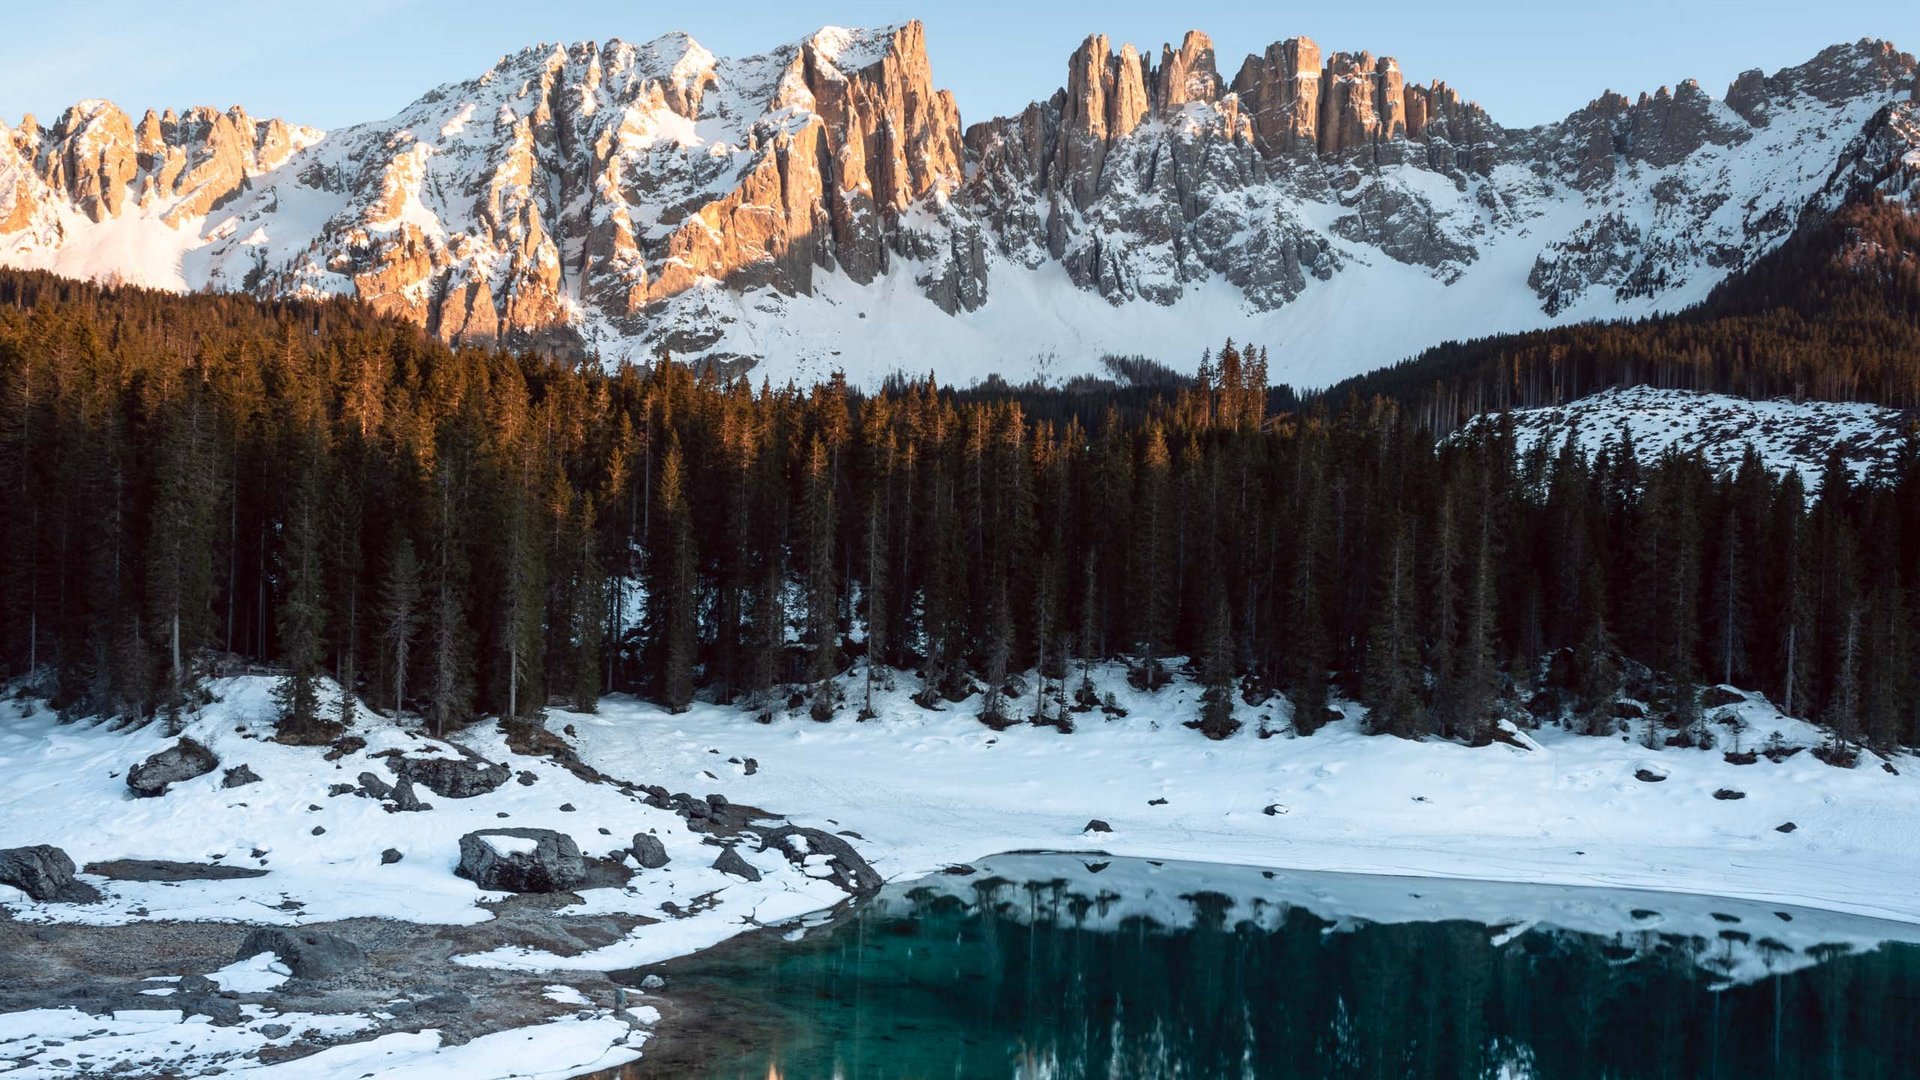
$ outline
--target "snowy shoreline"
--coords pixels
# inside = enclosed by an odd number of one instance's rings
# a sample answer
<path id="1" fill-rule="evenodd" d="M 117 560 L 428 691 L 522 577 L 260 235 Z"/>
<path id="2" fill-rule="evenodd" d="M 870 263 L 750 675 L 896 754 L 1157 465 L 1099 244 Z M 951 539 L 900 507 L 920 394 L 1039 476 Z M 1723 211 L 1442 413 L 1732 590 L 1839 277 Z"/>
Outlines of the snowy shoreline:
<path id="1" fill-rule="evenodd" d="M 1198 690 L 1182 681 L 1153 694 L 1133 691 L 1116 663 L 1095 677 L 1129 714 L 1117 720 L 1087 713 L 1073 734 L 1023 725 L 998 733 L 979 724 L 968 701 L 931 713 L 908 701 L 908 678 L 876 701 L 877 721 L 817 724 L 799 715 L 761 724 L 739 710 L 698 705 L 679 717 L 633 699 L 608 699 L 596 715 L 554 713 L 549 726 L 573 725 L 583 759 L 616 775 L 643 762 L 667 786 L 692 783 L 716 759 L 754 757 L 760 769 L 728 778 L 727 796 L 862 836 L 862 851 L 891 882 L 1012 851 L 1055 850 L 1315 871 L 1647 890 L 1779 903 L 1920 924 L 1920 857 L 1907 841 L 1920 820 L 1920 763 L 1907 753 L 1889 762 L 1867 753 L 1853 770 L 1828 767 L 1807 751 L 1746 766 L 1727 763 L 1721 750 L 1647 749 L 1638 738 L 1579 736 L 1548 726 L 1484 747 L 1363 735 L 1349 719 L 1305 738 L 1256 736 L 1262 709 L 1241 709 L 1247 729 L 1217 744 L 1183 726 L 1198 710 Z M 1817 746 L 1822 733 L 1751 695 L 1725 711 L 1745 724 L 1744 745 L 1757 748 L 1776 729 L 1790 746 Z M 1285 703 L 1276 703 L 1268 728 L 1284 730 Z M 1082 832 L 1092 818 L 1108 822 L 1111 833 Z M 1644 768 L 1665 777 L 1652 783 L 1634 778 Z"/>
<path id="2" fill-rule="evenodd" d="M 1570 929 L 1640 931 L 1616 895 L 1561 898 L 1496 882 L 1670 894 L 1675 912 L 1790 906 L 1892 921 L 1886 939 L 1920 938 L 1920 856 L 1908 841 L 1920 818 L 1920 762 L 1906 754 L 1839 770 L 1805 752 L 1822 734 L 1751 695 L 1713 714 L 1752 748 L 1777 731 L 1795 754 L 1739 766 L 1716 751 L 1646 747 L 1639 738 L 1578 736 L 1548 725 L 1484 747 L 1363 735 L 1352 717 L 1301 739 L 1289 734 L 1284 700 L 1238 710 L 1243 730 L 1217 743 L 1184 726 L 1198 711 L 1198 689 L 1183 679 L 1153 694 L 1134 690 L 1117 663 L 1094 673 L 1124 715 L 1076 714 L 1073 734 L 1023 724 L 997 733 L 976 720 L 977 699 L 929 711 L 911 702 L 908 675 L 876 695 L 876 720 L 856 721 L 850 704 L 833 723 L 704 704 L 678 716 L 632 698 L 608 697 L 595 715 L 552 710 L 545 726 L 590 769 L 515 750 L 494 723 L 475 724 L 453 742 L 524 777 L 472 798 L 432 798 L 430 811 L 396 813 L 340 782 L 388 767 L 389 754 L 451 756 L 451 748 L 362 711 L 352 753 L 269 742 L 270 678 L 227 679 L 187 730 L 231 766 L 248 763 L 261 781 L 228 789 L 217 770 L 145 800 L 126 792 L 125 769 L 172 742 L 154 726 L 134 732 L 58 721 L 43 709 L 1 704 L 0 765 L 18 779 L 0 796 L 0 847 L 56 843 L 83 866 L 143 858 L 265 869 L 264 876 L 139 882 L 81 874 L 107 895 L 98 905 L 37 904 L 1 885 L 0 899 L 21 925 L 83 940 L 182 921 L 208 930 L 178 935 L 177 955 L 135 957 L 126 977 L 152 987 L 230 965 L 232 942 L 249 925 L 439 927 L 433 970 L 469 989 L 506 985 L 511 1015 L 488 1015 L 447 1043 L 426 1017 L 343 998 L 303 1013 L 262 984 L 241 1027 L 221 1026 L 165 1006 L 101 1018 L 52 1000 L 0 1016 L 0 1055 L 39 1077 L 73 1074 L 48 1064 L 76 1046 L 112 1044 L 116 1059 L 277 1076 L 318 1075 L 328 1061 L 378 1062 L 384 1076 L 477 1060 L 479 1044 L 559 1032 L 570 1060 L 611 1066 L 641 1056 L 667 997 L 634 994 L 620 1013 L 608 973 L 649 967 L 773 925 L 824 922 L 848 895 L 775 850 L 736 849 L 763 877 L 751 882 L 710 867 L 721 838 L 607 777 L 725 801 L 846 837 L 890 883 L 909 882 L 963 863 L 1018 864 L 1027 850 L 1215 864 L 1214 876 L 1281 898 L 1323 894 L 1333 912 L 1344 887 L 1287 873 L 1324 871 L 1375 878 L 1362 919 L 1490 918 L 1515 896 L 1515 920 L 1567 919 Z M 452 873 L 461 834 L 496 825 L 562 830 L 589 855 L 620 854 L 636 831 L 657 835 L 673 862 L 619 886 L 584 888 L 554 900 L 484 892 Z M 50 1046 L 48 1031 L 109 1031 Z M 842 688 L 850 703 L 864 690 L 858 668 Z M 306 1055 L 272 1062 L 310 1032 Z"/>

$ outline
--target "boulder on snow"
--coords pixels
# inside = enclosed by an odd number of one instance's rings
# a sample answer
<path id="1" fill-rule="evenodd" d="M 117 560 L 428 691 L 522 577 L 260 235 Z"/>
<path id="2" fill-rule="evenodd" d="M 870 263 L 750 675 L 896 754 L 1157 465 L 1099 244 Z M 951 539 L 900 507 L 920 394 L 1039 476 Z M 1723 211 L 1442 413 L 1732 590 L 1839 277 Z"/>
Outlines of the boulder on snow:
<path id="1" fill-rule="evenodd" d="M 0 883 L 18 888 L 35 901 L 48 902 L 90 903 L 101 899 L 99 892 L 91 886 L 75 880 L 75 864 L 61 848 L 50 845 L 35 845 L 0 850 Z"/>
<path id="2" fill-rule="evenodd" d="M 460 839 L 460 859 L 456 872 L 486 890 L 541 893 L 571 890 L 581 885 L 586 877 L 586 866 L 573 838 L 563 833 L 539 828 L 496 828 L 468 833 Z"/>
<path id="3" fill-rule="evenodd" d="M 1745 695 L 1729 687 L 1723 686 L 1712 686 L 1704 689 L 1700 695 L 1699 704 L 1702 709 L 1713 709 L 1742 703 L 1747 700 Z"/>
<path id="4" fill-rule="evenodd" d="M 826 856 L 823 874 L 817 874 L 850 894 L 862 896 L 878 891 L 884 883 L 883 879 L 846 839 L 820 830 L 793 826 L 784 826 L 764 832 L 761 850 L 776 846 L 797 866 L 807 870 L 807 860 L 813 856 Z"/>
<path id="5" fill-rule="evenodd" d="M 174 746 L 154 754 L 128 771 L 126 784 L 138 797 L 155 797 L 163 794 L 171 783 L 189 780 L 212 772 L 219 764 L 218 758 L 207 748 L 191 738 L 182 736 Z"/>
<path id="6" fill-rule="evenodd" d="M 244 764 L 225 770 L 223 777 L 222 786 L 229 789 L 260 782 L 262 778 L 255 773 L 248 764 Z"/>
<path id="7" fill-rule="evenodd" d="M 445 798 L 464 799 L 491 792 L 505 784 L 512 777 L 512 770 L 503 764 L 492 763 L 471 753 L 460 757 L 410 758 L 399 756 L 387 758 L 388 768 L 401 780 L 423 786 Z"/>
<path id="8" fill-rule="evenodd" d="M 363 771 L 358 776 L 358 789 L 364 796 L 378 800 L 386 800 L 394 797 L 394 788 L 374 773 L 369 771 Z"/>
<path id="9" fill-rule="evenodd" d="M 1089 821 L 1083 829 L 1083 833 L 1109 833 L 1113 831 L 1111 826 L 1103 820 L 1098 819 L 1094 819 Z"/>
<path id="10" fill-rule="evenodd" d="M 725 873 L 753 882 L 761 881 L 761 872 L 741 856 L 733 846 L 726 846 L 711 867 Z"/>
<path id="11" fill-rule="evenodd" d="M 432 806 L 419 800 L 410 781 L 402 779 L 393 786 L 389 794 L 390 802 L 388 809 L 395 812 L 414 812 L 430 810 Z"/>
<path id="12" fill-rule="evenodd" d="M 1642 782 L 1653 783 L 1662 782 L 1668 777 L 1664 774 L 1645 767 L 1635 769 L 1634 778 Z"/>
<path id="13" fill-rule="evenodd" d="M 273 953 L 285 964 L 293 977 L 305 980 L 319 980 L 350 973 L 366 966 L 367 958 L 363 949 L 353 941 L 340 936 L 304 928 L 267 927 L 256 929 L 249 934 L 235 953 L 235 961 L 244 961 L 262 953 Z"/>
<path id="14" fill-rule="evenodd" d="M 635 833 L 629 849 L 637 863 L 645 869 L 658 869 L 667 865 L 669 859 L 663 843 L 657 836 L 646 833 Z"/>
<path id="15" fill-rule="evenodd" d="M 390 865 L 398 863 L 403 860 L 403 855 L 397 848 L 389 848 L 382 851 L 381 860 L 382 865 Z"/>
<path id="16" fill-rule="evenodd" d="M 1788 821 L 1776 827 L 1774 831 L 1784 834 L 1789 834 L 1797 830 L 1797 824 L 1791 821 Z"/>
<path id="17" fill-rule="evenodd" d="M 1727 788 L 1722 788 L 1714 791 L 1713 796 L 1716 800 L 1729 801 L 1744 799 L 1746 797 L 1744 792 L 1738 790 Z"/>

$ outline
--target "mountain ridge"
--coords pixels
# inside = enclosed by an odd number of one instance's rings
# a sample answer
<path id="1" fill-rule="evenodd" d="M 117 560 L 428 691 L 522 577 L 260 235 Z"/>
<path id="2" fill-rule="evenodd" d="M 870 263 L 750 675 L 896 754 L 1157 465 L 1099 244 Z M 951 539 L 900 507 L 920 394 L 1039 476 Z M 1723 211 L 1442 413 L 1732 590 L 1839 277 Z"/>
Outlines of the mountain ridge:
<path id="1" fill-rule="evenodd" d="M 931 367 L 958 384 L 995 374 L 1055 381 L 1097 369 L 1103 354 L 1142 354 L 1182 367 L 1206 340 L 1231 335 L 1275 343 L 1275 379 L 1321 386 L 1449 339 L 1682 309 L 1858 188 L 1905 193 L 1920 170 L 1920 81 L 1912 56 L 1868 38 L 1771 75 L 1748 71 L 1715 99 L 1690 80 L 1634 99 L 1608 91 L 1558 123 L 1509 130 L 1444 82 L 1408 83 L 1395 59 L 1322 50 L 1305 37 L 1276 42 L 1226 78 L 1204 33 L 1148 55 L 1093 34 L 1072 54 L 1061 90 L 1017 114 L 963 127 L 958 103 L 934 81 L 919 22 L 873 31 L 829 28 L 751 58 L 721 59 L 678 32 L 648 42 L 528 46 L 477 78 L 432 89 L 391 118 L 325 133 L 208 108 L 132 119 L 107 103 L 82 103 L 47 129 L 30 120 L 0 131 L 0 263 L 172 287 L 242 290 L 265 296 L 351 294 L 453 341 L 638 359 L 659 351 L 803 380 L 843 369 L 860 384 Z"/>

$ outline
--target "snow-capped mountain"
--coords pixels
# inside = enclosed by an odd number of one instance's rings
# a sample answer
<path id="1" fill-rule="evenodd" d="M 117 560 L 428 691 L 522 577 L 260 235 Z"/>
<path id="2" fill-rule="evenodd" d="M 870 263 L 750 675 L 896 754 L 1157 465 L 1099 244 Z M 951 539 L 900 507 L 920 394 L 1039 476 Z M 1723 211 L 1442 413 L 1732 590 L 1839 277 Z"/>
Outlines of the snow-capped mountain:
<path id="1" fill-rule="evenodd" d="M 170 287 L 247 290 L 264 296 L 351 294 L 451 339 L 640 358 L 661 350 L 807 379 L 841 368 L 858 383 L 928 369 L 962 384 L 989 374 L 1054 379 L 1099 369 L 1102 355 L 1146 355 L 1183 369 L 1223 336 L 1269 344 L 1274 379 L 1312 387 L 1393 361 L 1447 338 L 1680 309 L 1787 237 L 1801 220 L 1865 189 L 1908 196 L 1920 171 L 1920 94 L 1914 58 L 1881 41 L 1838 46 L 1771 76 L 1749 71 L 1717 99 L 1691 81 L 1634 99 L 1608 92 L 1554 125 L 1506 129 L 1444 82 L 1408 83 L 1396 61 L 1283 40 L 1224 75 L 1204 34 L 1150 56 L 1095 35 L 1071 55 L 1063 89 L 1019 114 L 963 128 L 957 102 L 935 84 L 918 22 L 876 32 L 830 29 L 755 57 L 720 59 L 681 33 L 648 42 L 538 46 L 507 57 L 477 79 L 433 89 L 393 118 L 328 133 L 206 109 L 132 119 L 108 102 L 81 102 L 52 125 L 0 126 L 0 263 Z"/>

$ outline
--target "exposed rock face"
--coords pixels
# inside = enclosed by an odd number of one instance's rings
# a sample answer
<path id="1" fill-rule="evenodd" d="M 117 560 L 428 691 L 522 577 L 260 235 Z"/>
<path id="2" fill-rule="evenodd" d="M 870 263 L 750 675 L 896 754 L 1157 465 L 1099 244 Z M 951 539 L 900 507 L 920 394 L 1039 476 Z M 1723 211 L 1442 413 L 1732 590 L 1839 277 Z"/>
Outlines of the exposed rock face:
<path id="1" fill-rule="evenodd" d="M 18 888 L 33 900 L 41 902 L 92 902 L 100 899 L 100 894 L 91 886 L 75 880 L 75 864 L 62 849 L 48 844 L 0 850 L 0 883 Z"/>
<path id="2" fill-rule="evenodd" d="M 1679 307 L 1785 238 L 1804 215 L 1864 186 L 1895 194 L 1911 190 L 1915 61 L 1883 41 L 1834 46 L 1794 69 L 1740 74 L 1718 101 L 1691 80 L 1635 97 L 1607 92 L 1555 124 L 1509 130 L 1444 81 L 1409 82 L 1398 60 L 1286 38 L 1241 61 L 1228 81 L 1209 38 L 1197 31 L 1150 51 L 1093 34 L 1068 57 L 1059 91 L 1017 113 L 966 127 L 930 67 L 920 24 L 869 32 L 831 28 L 755 57 L 720 59 L 681 33 L 648 42 L 537 46 L 506 57 L 479 78 L 434 89 L 391 119 L 324 134 L 227 109 L 128 115 L 107 102 L 81 102 L 53 123 L 0 127 L 0 263 L 60 268 L 64 251 L 97 252 L 88 234 L 138 214 L 183 231 L 184 262 L 125 268 L 155 284 L 298 296 L 348 293 L 451 341 L 642 359 L 659 349 L 733 365 L 769 356 L 780 375 L 814 376 L 883 350 L 912 353 L 937 339 L 996 341 L 995 320 L 1022 318 L 1015 340 L 1034 349 L 1137 351 L 1137 326 L 1190 342 L 1190 318 L 1174 309 L 1200 296 L 1263 334 L 1324 327 L 1326 310 L 1413 347 L 1427 342 L 1403 326 L 1409 304 L 1484 310 L 1483 320 L 1432 319 L 1434 335 Z M 1047 293 L 1064 281 L 1130 313 L 1126 319 Z M 998 279 L 1032 312 L 1008 317 L 987 302 Z M 1289 319 L 1298 299 L 1319 289 L 1332 305 Z M 875 364 L 922 370 L 917 356 L 883 356 Z M 1359 367 L 1399 358 L 1404 352 L 1354 358 Z"/>
<path id="3" fill-rule="evenodd" d="M 445 798 L 469 798 L 496 790 L 512 776 L 512 770 L 504 764 L 489 762 L 475 755 L 469 754 L 459 757 L 411 758 L 396 756 L 387 759 L 388 767 L 402 783 L 408 786 L 407 799 L 412 801 L 411 784 L 419 784 Z"/>
<path id="4" fill-rule="evenodd" d="M 126 783 L 137 797 L 156 797 L 164 794 L 170 784 L 192 779 L 212 772 L 219 764 L 218 758 L 207 748 L 191 738 L 182 737 L 174 746 L 154 754 L 128 771 Z"/>
<path id="5" fill-rule="evenodd" d="M 792 826 L 784 826 L 763 832 L 761 850 L 777 848 L 793 863 L 812 875 L 828 880 L 852 895 L 865 896 L 877 891 L 885 884 L 884 878 L 842 837 L 817 829 Z"/>
<path id="6" fill-rule="evenodd" d="M 178 116 L 171 110 L 159 115 L 149 110 L 137 125 L 111 102 L 86 101 L 71 107 L 44 136 L 36 133 L 35 166 L 44 181 L 97 223 L 124 213 L 132 206 L 164 206 L 164 221 L 173 226 L 207 214 L 246 186 L 248 179 L 280 167 L 299 149 L 316 139 L 319 133 L 293 129 L 277 118 L 258 122 L 237 107 L 223 113 L 203 106 Z"/>
<path id="7" fill-rule="evenodd" d="M 355 942 L 340 936 L 304 928 L 269 927 L 256 929 L 249 933 L 235 953 L 235 961 L 247 960 L 262 953 L 274 953 L 295 978 L 305 980 L 321 980 L 358 971 L 368 963 L 365 951 Z"/>
<path id="8" fill-rule="evenodd" d="M 521 892 L 557 892 L 576 888 L 586 880 L 586 865 L 574 840 L 564 833 L 534 828 L 502 828 L 477 831 L 463 835 L 460 841 L 460 858 L 456 872 L 486 890 Z"/>

